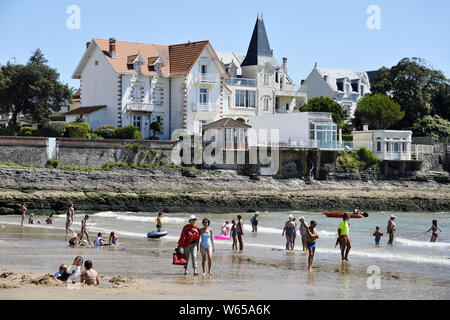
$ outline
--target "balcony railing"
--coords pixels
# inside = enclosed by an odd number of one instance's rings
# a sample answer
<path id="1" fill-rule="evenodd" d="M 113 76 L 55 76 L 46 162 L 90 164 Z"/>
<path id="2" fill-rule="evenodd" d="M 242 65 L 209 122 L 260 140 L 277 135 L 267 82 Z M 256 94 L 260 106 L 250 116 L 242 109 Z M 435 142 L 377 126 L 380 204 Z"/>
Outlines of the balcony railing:
<path id="1" fill-rule="evenodd" d="M 197 82 L 204 83 L 219 83 L 220 81 L 220 79 L 219 74 L 211 74 L 199 73 L 201 74 L 197 74 L 196 77 Z"/>
<path id="2" fill-rule="evenodd" d="M 227 80 L 226 79 L 225 84 L 232 86 L 252 87 L 257 87 L 257 80 L 255 79 L 237 78 L 231 78 Z"/>
<path id="3" fill-rule="evenodd" d="M 218 112 L 219 110 L 219 105 L 215 103 L 205 103 L 195 102 L 197 103 L 192 103 L 192 111 L 195 112 Z"/>
<path id="4" fill-rule="evenodd" d="M 152 112 L 154 108 L 153 104 L 145 103 L 128 103 L 126 106 L 126 110 L 129 111 L 139 111 L 148 112 Z"/>

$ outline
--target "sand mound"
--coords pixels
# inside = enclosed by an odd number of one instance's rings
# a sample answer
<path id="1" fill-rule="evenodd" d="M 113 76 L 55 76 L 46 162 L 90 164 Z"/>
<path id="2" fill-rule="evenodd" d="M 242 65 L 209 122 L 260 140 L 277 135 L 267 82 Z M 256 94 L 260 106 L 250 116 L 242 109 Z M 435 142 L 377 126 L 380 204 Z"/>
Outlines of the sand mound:
<path id="1" fill-rule="evenodd" d="M 123 286 L 130 285 L 135 283 L 135 281 L 133 278 L 127 277 L 115 276 L 115 277 L 108 279 L 104 279 L 107 281 L 108 281 L 113 284 L 119 286 Z"/>
<path id="2" fill-rule="evenodd" d="M 42 286 L 65 286 L 65 283 L 55 278 L 54 275 L 48 274 L 46 275 L 35 279 L 31 279 L 29 282 L 29 283 Z"/>

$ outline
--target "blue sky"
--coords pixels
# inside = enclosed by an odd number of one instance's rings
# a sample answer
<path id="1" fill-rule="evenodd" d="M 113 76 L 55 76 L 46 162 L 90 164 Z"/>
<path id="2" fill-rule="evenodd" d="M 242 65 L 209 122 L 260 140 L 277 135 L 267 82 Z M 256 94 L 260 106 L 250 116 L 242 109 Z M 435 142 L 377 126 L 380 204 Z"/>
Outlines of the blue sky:
<path id="1" fill-rule="evenodd" d="M 258 11 L 262 13 L 271 46 L 277 59 L 287 56 L 289 73 L 297 84 L 308 75 L 316 61 L 321 67 L 342 68 L 366 71 L 396 64 L 401 58 L 416 56 L 423 58 L 450 78 L 450 20 L 448 16 L 450 9 L 450 1 L 351 0 L 343 1 L 321 0 L 310 1 L 298 0 L 271 1 L 238 0 L 219 1 L 213 0 L 167 0 L 161 1 L 145 0 L 120 1 L 90 0 L 43 0 L 39 1 L 25 0 L 0 0 L 0 65 L 14 59 L 18 63 L 25 63 L 34 48 L 41 48 L 52 66 L 60 72 L 62 81 L 78 88 L 79 80 L 72 80 L 71 76 L 85 49 L 85 43 L 95 37 L 105 38 L 114 37 L 119 40 L 164 44 L 174 44 L 188 41 L 210 40 L 216 51 L 230 51 L 246 53 Z M 69 16 L 66 12 L 69 5 L 78 5 L 81 11 L 81 29 L 70 30 L 65 26 Z M 381 11 L 381 30 L 369 30 L 365 23 L 370 16 L 365 10 L 371 5 L 377 5 Z"/>

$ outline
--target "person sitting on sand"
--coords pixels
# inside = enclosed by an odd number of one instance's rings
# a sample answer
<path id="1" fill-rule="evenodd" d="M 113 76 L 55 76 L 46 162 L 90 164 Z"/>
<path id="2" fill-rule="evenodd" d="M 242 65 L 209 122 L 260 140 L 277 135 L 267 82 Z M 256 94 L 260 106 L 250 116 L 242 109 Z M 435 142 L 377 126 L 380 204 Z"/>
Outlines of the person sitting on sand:
<path id="1" fill-rule="evenodd" d="M 351 248 L 351 243 L 349 237 L 349 225 L 348 221 L 349 219 L 349 215 L 350 214 L 346 213 L 343 215 L 343 219 L 341 223 L 339 224 L 338 229 L 339 241 L 340 239 L 341 255 L 342 261 L 348 261 L 348 255 Z"/>
<path id="2" fill-rule="evenodd" d="M 442 231 L 438 225 L 437 224 L 437 220 L 432 220 L 432 226 L 426 232 L 432 231 L 432 234 L 430 242 L 435 242 L 438 236 L 438 229 L 441 233 Z"/>
<path id="3" fill-rule="evenodd" d="M 375 232 L 374 231 L 373 235 L 375 238 L 375 244 L 378 245 L 379 245 L 380 240 L 382 235 L 384 234 L 379 231 L 380 228 L 377 225 Z"/>
<path id="4" fill-rule="evenodd" d="M 110 245 L 113 244 L 111 245 L 116 245 L 120 244 L 118 242 L 118 237 L 116 234 L 115 236 L 115 232 L 111 232 L 109 237 L 109 241 L 108 241 Z"/>
<path id="5" fill-rule="evenodd" d="M 221 231 L 221 235 L 226 236 L 228 236 L 230 231 L 229 221 L 226 221 L 224 225 L 222 227 Z"/>
<path id="6" fill-rule="evenodd" d="M 89 215 L 85 215 L 84 219 L 82 221 L 81 234 L 81 236 L 80 240 L 82 240 L 83 236 L 86 235 L 89 245 L 91 245 L 91 244 L 88 232 L 87 231 L 87 220 L 89 219 Z"/>
<path id="7" fill-rule="evenodd" d="M 162 219 L 161 221 L 162 215 L 162 214 L 160 211 L 158 214 L 156 227 L 158 232 L 161 232 L 162 224 Z"/>
<path id="8" fill-rule="evenodd" d="M 316 247 L 316 240 L 320 237 L 316 228 L 317 224 L 313 219 L 310 223 L 309 227 L 303 219 L 302 225 L 303 224 L 306 231 L 306 243 L 309 254 L 308 259 L 308 270 L 311 271 L 313 270 L 312 265 Z"/>
<path id="9" fill-rule="evenodd" d="M 89 285 L 99 285 L 100 283 L 98 274 L 96 270 L 92 268 L 92 262 L 91 260 L 87 260 L 84 265 L 85 266 L 85 270 L 81 275 L 80 282 Z"/>
<path id="10" fill-rule="evenodd" d="M 69 240 L 69 245 L 71 246 L 75 246 L 82 245 L 85 243 L 81 241 L 81 235 L 79 232 L 78 234 L 74 234 Z"/>
<path id="11" fill-rule="evenodd" d="M 387 233 L 389 234 L 389 238 L 388 245 L 392 245 L 393 244 L 394 236 L 395 232 L 397 228 L 394 220 L 395 220 L 396 217 L 393 214 L 392 216 L 391 214 L 390 219 L 388 222 L 387 229 Z"/>
<path id="12" fill-rule="evenodd" d="M 77 256 L 74 260 L 73 264 L 67 269 L 67 271 L 70 275 L 68 280 L 72 282 L 74 284 L 81 274 L 82 265 L 83 263 L 83 259 L 81 256 Z"/>
<path id="13" fill-rule="evenodd" d="M 22 203 L 22 204 L 19 210 L 21 213 L 21 227 L 23 227 L 24 222 L 26 214 L 28 210 L 26 204 L 27 203 Z"/>
<path id="14" fill-rule="evenodd" d="M 94 245 L 97 246 L 103 246 L 103 245 L 106 240 L 102 238 L 102 234 L 100 231 L 97 235 L 97 236 L 94 241 Z"/>
<path id="15" fill-rule="evenodd" d="M 237 250 L 237 240 L 236 225 L 236 221 L 234 220 L 232 220 L 232 225 L 230 231 L 232 239 L 232 250 Z"/>
<path id="16" fill-rule="evenodd" d="M 70 276 L 70 273 L 67 272 L 67 265 L 63 264 L 59 267 L 59 271 L 53 275 L 59 280 L 63 281 L 67 281 Z"/>
<path id="17" fill-rule="evenodd" d="M 53 214 L 50 214 L 48 218 L 46 220 L 47 225 L 48 224 L 52 224 L 53 220 Z"/>

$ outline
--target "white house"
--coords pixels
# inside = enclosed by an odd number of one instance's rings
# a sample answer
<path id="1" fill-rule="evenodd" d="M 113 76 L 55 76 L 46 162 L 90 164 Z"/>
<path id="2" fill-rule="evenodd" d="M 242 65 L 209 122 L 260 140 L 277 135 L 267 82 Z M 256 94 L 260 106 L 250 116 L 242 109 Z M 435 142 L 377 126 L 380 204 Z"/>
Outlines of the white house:
<path id="1" fill-rule="evenodd" d="M 367 72 L 340 69 L 324 68 L 318 67 L 316 64 L 312 71 L 304 81 L 303 79 L 299 92 L 306 94 L 308 99 L 322 96 L 331 98 L 340 104 L 347 112 L 349 119 L 353 117 L 359 100 L 370 92 L 370 84 Z"/>
<path id="2" fill-rule="evenodd" d="M 374 153 L 379 160 L 411 160 L 411 151 L 412 133 L 411 131 L 391 130 L 368 130 L 368 126 L 364 126 L 364 131 L 352 131 L 353 139 L 353 148 L 358 149 L 363 146 Z"/>
<path id="3" fill-rule="evenodd" d="M 228 52 L 218 52 L 218 56 L 223 63 L 231 78 L 224 82 L 231 92 L 228 96 L 228 105 L 227 116 L 231 118 L 239 120 L 246 123 L 251 116 L 268 114 L 292 112 L 296 105 L 296 101 L 301 100 L 306 100 L 306 94 L 299 92 L 295 89 L 295 84 L 290 77 L 287 71 L 287 58 L 283 58 L 281 66 L 273 55 L 273 51 L 270 47 L 264 23 L 262 16 L 258 16 L 246 55 L 238 53 Z"/>
<path id="4" fill-rule="evenodd" d="M 119 41 L 111 37 L 110 39 L 93 39 L 87 44 L 87 48 L 72 77 L 80 80 L 80 109 L 77 114 L 83 114 L 94 130 L 100 125 L 109 124 L 118 127 L 133 125 L 139 127 L 145 139 L 151 136 L 150 123 L 157 121 L 163 123 L 163 129 L 156 135 L 161 139 L 170 139 L 172 131 L 182 129 L 190 133 L 201 133 L 201 127 L 222 117 L 224 112 L 224 98 L 231 93 L 223 84 L 229 77 L 209 41 L 191 42 L 173 45 L 161 45 Z M 106 106 L 97 110 L 92 109 L 100 106 Z"/>
<path id="5" fill-rule="evenodd" d="M 279 145 L 282 146 L 304 148 L 317 148 L 321 150 L 343 150 L 343 146 L 340 135 L 338 138 L 338 131 L 337 126 L 333 121 L 331 113 L 317 112 L 297 112 L 286 114 L 286 113 L 267 115 L 250 116 L 249 124 L 257 133 L 261 130 L 267 130 L 267 137 L 270 142 L 271 130 L 278 130 L 279 138 Z M 249 144 L 254 144 L 253 140 L 249 139 Z"/>

